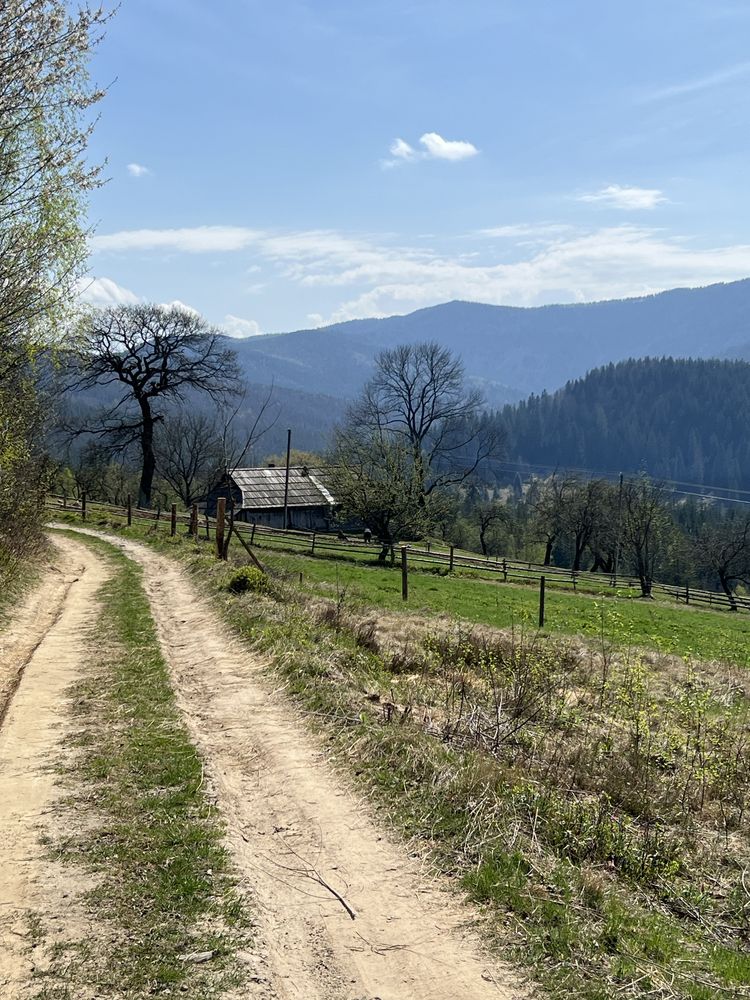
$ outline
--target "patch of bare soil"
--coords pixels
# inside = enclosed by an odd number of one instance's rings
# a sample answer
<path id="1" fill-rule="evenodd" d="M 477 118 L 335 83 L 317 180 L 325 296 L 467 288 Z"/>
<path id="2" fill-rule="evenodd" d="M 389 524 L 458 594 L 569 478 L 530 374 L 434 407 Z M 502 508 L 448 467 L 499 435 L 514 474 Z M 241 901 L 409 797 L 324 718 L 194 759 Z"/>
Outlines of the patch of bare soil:
<path id="1" fill-rule="evenodd" d="M 131 541 L 109 538 L 143 567 L 146 588 L 182 711 L 206 763 L 206 780 L 227 825 L 229 846 L 258 913 L 258 938 L 263 944 L 256 954 L 251 995 L 271 1000 L 509 1000 L 526 995 L 512 972 L 484 956 L 475 927 L 476 913 L 419 870 L 419 862 L 387 839 L 362 803 L 333 771 L 320 747 L 283 695 L 272 690 L 261 659 L 230 637 L 212 608 L 174 563 Z"/>
<path id="2" fill-rule="evenodd" d="M 105 565 L 82 545 L 66 538 L 54 542 L 59 554 L 40 585 L 0 637 L 0 873 L 0 996 L 5 1000 L 21 1000 L 42 987 L 37 977 L 48 969 L 53 945 L 58 949 L 90 933 L 90 919 L 75 903 L 83 887 L 70 870 L 49 860 L 42 842 L 48 835 L 59 834 L 55 806 L 62 794 L 54 768 L 67 737 L 73 730 L 68 701 L 69 688 L 79 677 L 84 663 L 86 634 L 97 618 L 95 594 L 107 576 Z"/>

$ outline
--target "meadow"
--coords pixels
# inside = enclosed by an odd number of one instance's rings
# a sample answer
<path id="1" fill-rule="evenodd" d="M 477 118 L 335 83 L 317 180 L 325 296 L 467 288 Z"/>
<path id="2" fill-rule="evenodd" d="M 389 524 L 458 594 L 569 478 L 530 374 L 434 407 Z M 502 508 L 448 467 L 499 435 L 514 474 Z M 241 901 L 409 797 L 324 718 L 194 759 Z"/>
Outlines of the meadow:
<path id="1" fill-rule="evenodd" d="M 399 569 L 256 548 L 268 572 L 264 577 L 233 542 L 227 563 L 215 559 L 212 546 L 153 527 L 115 528 L 106 522 L 99 526 L 138 538 L 181 560 L 238 635 L 263 653 L 346 774 L 370 799 L 386 823 L 482 910 L 488 943 L 500 955 L 522 965 L 547 997 L 595 1000 L 617 997 L 711 1000 L 716 996 L 750 997 L 750 677 L 747 672 L 747 618 L 743 615 L 696 610 L 621 595 L 548 593 L 548 628 L 536 630 L 537 589 L 417 571 L 410 574 L 410 599 L 402 604 Z"/>

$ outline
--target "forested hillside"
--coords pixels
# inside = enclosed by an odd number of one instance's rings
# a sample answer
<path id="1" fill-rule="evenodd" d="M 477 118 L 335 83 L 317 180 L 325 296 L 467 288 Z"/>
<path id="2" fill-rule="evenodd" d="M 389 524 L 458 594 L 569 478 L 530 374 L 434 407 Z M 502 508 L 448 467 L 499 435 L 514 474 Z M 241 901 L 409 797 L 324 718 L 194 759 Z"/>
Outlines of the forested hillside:
<path id="1" fill-rule="evenodd" d="M 595 370 L 552 394 L 535 395 L 515 406 L 508 406 L 493 417 L 507 433 L 507 462 L 605 472 L 646 472 L 653 477 L 750 490 L 750 437 L 746 431 L 750 404 L 750 364 L 741 361 L 657 359 L 648 358 L 611 364 Z"/>

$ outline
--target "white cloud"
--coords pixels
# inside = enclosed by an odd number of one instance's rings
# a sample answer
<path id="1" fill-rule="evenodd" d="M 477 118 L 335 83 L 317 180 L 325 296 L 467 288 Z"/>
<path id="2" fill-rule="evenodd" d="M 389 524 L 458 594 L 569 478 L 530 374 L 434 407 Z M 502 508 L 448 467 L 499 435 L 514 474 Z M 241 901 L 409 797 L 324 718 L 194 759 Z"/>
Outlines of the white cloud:
<path id="1" fill-rule="evenodd" d="M 423 134 L 419 141 L 425 147 L 428 157 L 453 161 L 463 160 L 477 155 L 479 151 L 472 143 L 464 141 L 450 141 L 445 139 L 437 133 L 432 132 Z"/>
<path id="2" fill-rule="evenodd" d="M 243 338 L 261 335 L 262 331 L 257 321 L 245 319 L 227 313 L 222 324 L 221 324 L 224 331 L 228 336 L 236 338 Z"/>
<path id="3" fill-rule="evenodd" d="M 597 191 L 579 196 L 577 200 L 592 203 L 600 203 L 610 207 L 629 210 L 649 210 L 668 200 L 661 190 L 611 184 Z"/>
<path id="4" fill-rule="evenodd" d="M 381 165 L 385 168 L 391 168 L 407 162 L 413 162 L 418 160 L 435 159 L 454 161 L 462 160 L 478 155 L 479 151 L 471 142 L 455 140 L 447 140 L 437 133 L 431 132 L 422 135 L 419 140 L 423 150 L 417 150 L 402 138 L 396 138 L 392 143 L 389 150 L 392 158 L 382 160 Z"/>
<path id="5" fill-rule="evenodd" d="M 220 248 L 248 256 L 241 263 L 242 271 L 260 265 L 273 277 L 272 285 L 313 291 L 314 297 L 332 304 L 325 311 L 310 301 L 314 314 L 308 317 L 312 324 L 403 312 L 455 298 L 498 304 L 531 305 L 625 297 L 646 294 L 678 286 L 696 286 L 750 276 L 750 246 L 742 244 L 707 248 L 652 228 L 627 225 L 585 229 L 547 222 L 540 224 L 502 226 L 459 237 L 455 252 L 439 252 L 424 241 L 409 245 L 397 244 L 393 237 L 320 230 L 265 233 L 233 227 L 125 232 L 99 238 L 107 248 L 136 251 L 163 246 L 192 253 Z M 261 331 L 255 321 L 229 315 L 222 324 L 231 335 L 255 335 Z M 491 239 L 508 237 L 510 241 L 493 246 Z"/>
<path id="6" fill-rule="evenodd" d="M 340 303 L 325 320 L 329 322 L 401 313 L 454 298 L 495 304 L 533 305 L 646 295 L 677 286 L 695 286 L 744 277 L 750 274 L 750 246 L 743 245 L 706 249 L 693 248 L 685 240 L 671 239 L 658 231 L 630 226 L 619 226 L 590 231 L 576 231 L 530 247 L 523 257 L 502 262 L 461 258 L 408 248 L 362 244 L 353 250 L 350 261 L 324 253 L 314 261 L 305 252 L 305 267 L 301 269 L 288 242 L 285 274 L 307 287 L 333 288 L 346 286 L 357 292 Z"/>
<path id="7" fill-rule="evenodd" d="M 390 154 L 394 157 L 405 160 L 411 160 L 416 156 L 416 152 L 412 146 L 404 140 L 400 138 L 396 138 L 390 148 Z"/>
<path id="8" fill-rule="evenodd" d="M 127 164 L 128 173 L 133 177 L 139 178 L 152 174 L 149 168 L 143 165 L 134 162 Z"/>
<path id="9" fill-rule="evenodd" d="M 233 252 L 249 246 L 257 240 L 261 234 L 255 231 L 243 227 L 225 226 L 202 226 L 190 228 L 126 230 L 107 235 L 94 236 L 91 241 L 92 251 L 142 251 L 161 250 L 194 253 L 217 252 Z"/>
<path id="10" fill-rule="evenodd" d="M 199 310 L 177 299 L 168 302 L 160 303 L 161 307 L 167 309 L 178 309 L 195 316 L 202 316 Z"/>
<path id="11" fill-rule="evenodd" d="M 136 294 L 107 277 L 98 278 L 82 278 L 78 283 L 79 300 L 96 308 L 105 308 L 118 305 L 133 305 L 141 301 Z"/>

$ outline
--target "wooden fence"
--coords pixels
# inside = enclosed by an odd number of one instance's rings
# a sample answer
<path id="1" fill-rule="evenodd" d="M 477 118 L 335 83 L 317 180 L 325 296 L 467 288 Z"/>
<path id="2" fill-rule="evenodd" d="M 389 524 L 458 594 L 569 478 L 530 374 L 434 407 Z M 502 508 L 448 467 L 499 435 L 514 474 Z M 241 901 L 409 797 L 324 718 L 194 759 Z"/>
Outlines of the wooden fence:
<path id="1" fill-rule="evenodd" d="M 390 562 L 402 566 L 402 557 L 397 557 L 398 550 L 406 550 L 409 566 L 446 573 L 469 575 L 496 581 L 539 586 L 542 575 L 548 587 L 599 594 L 606 592 L 635 595 L 640 593 L 639 580 L 629 576 L 579 571 L 516 560 L 457 552 L 454 547 L 438 548 L 410 543 L 392 547 Z M 347 537 L 342 534 L 283 529 L 236 521 L 233 528 L 245 547 L 265 548 L 334 559 L 375 562 L 382 550 L 381 545 Z M 189 512 L 178 512 L 175 506 L 165 511 L 139 509 L 130 503 L 124 506 L 102 503 L 85 498 L 73 499 L 58 495 L 49 495 L 45 504 L 50 513 L 73 513 L 85 520 L 164 523 L 174 535 L 179 525 L 199 537 L 216 539 L 216 520 L 204 514 L 198 519 Z M 722 610 L 750 611 L 750 597 L 736 596 L 733 602 L 722 593 L 654 582 L 652 594 L 669 598 L 681 603 Z"/>

